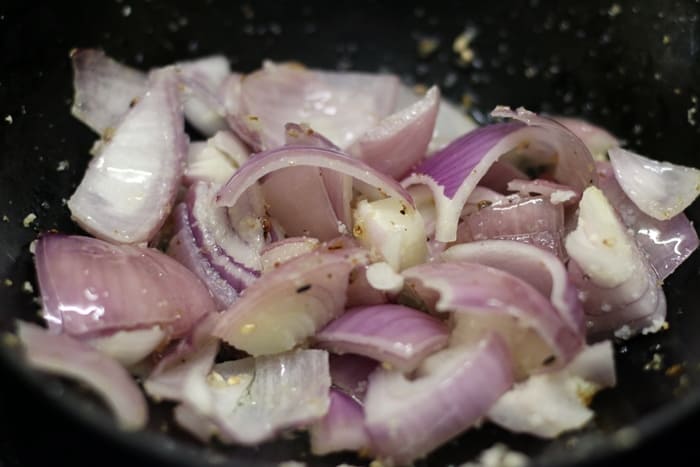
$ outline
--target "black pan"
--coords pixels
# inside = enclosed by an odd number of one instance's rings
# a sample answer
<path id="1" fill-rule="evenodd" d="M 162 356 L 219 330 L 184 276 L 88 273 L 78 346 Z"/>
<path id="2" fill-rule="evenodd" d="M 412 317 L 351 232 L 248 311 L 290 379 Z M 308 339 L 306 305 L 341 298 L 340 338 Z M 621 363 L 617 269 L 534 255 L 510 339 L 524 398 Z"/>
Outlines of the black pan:
<path id="1" fill-rule="evenodd" d="M 383 3 L 357 0 L 338 4 L 327 1 L 265 3 L 225 1 L 167 2 L 157 0 L 142 3 L 126 0 L 110 2 L 27 2 L 0 6 L 0 275 L 0 331 L 11 329 L 14 318 L 36 319 L 38 306 L 24 289 L 25 280 L 36 288 L 29 245 L 38 232 L 50 229 L 77 233 L 62 200 L 70 196 L 85 167 L 94 135 L 68 114 L 72 92 L 68 53 L 72 47 L 99 47 L 130 65 L 143 68 L 222 51 L 239 71 L 251 71 L 265 58 L 298 60 L 313 67 L 393 71 L 408 83 L 441 84 L 444 94 L 458 102 L 468 95 L 471 115 L 480 122 L 495 104 L 522 105 L 536 111 L 582 116 L 608 128 L 641 153 L 689 165 L 700 166 L 700 114 L 697 99 L 700 94 L 700 7 L 695 0 L 660 2 L 606 1 L 434 2 L 398 7 Z M 549 443 L 511 434 L 487 425 L 445 446 L 419 465 L 458 465 L 498 440 L 529 454 L 541 466 L 628 463 L 673 455 L 673 465 L 696 465 L 700 458 L 693 450 L 700 424 L 700 319 L 697 304 L 700 294 L 700 255 L 695 255 L 666 282 L 670 328 L 667 332 L 616 343 L 619 385 L 595 398 L 596 419 L 587 429 Z M 108 413 L 88 393 L 64 381 L 30 372 L 0 343 L 0 464 L 17 465 L 211 465 L 273 465 L 292 459 L 312 465 L 367 464 L 354 456 L 309 457 L 307 441 L 302 435 L 252 449 L 201 446 L 166 423 L 167 407 L 154 407 L 149 431 L 127 435 L 114 429 Z M 451 42 L 467 27 L 476 28 L 475 59 L 467 68 L 456 64 Z M 426 57 L 417 52 L 418 43 L 425 38 L 440 41 L 437 50 Z M 690 218 L 700 221 L 700 203 L 689 210 Z M 32 212 L 38 217 L 28 228 L 21 221 Z M 67 170 L 57 171 L 59 161 L 69 161 Z M 682 371 L 667 371 L 678 363 Z"/>

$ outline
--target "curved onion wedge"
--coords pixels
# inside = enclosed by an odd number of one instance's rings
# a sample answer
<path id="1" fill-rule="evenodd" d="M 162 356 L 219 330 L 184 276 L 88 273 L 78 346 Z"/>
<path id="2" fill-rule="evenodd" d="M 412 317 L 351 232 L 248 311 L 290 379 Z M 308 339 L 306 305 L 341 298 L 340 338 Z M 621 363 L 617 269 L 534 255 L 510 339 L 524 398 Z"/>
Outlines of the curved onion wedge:
<path id="1" fill-rule="evenodd" d="M 203 316 L 216 310 L 211 296 L 202 283 L 184 266 L 157 250 L 126 245 L 114 245 L 89 237 L 46 234 L 38 240 L 35 259 L 45 318 L 51 330 L 77 336 L 96 337 L 122 330 L 135 329 L 159 325 L 172 337 L 182 336 Z"/>
<path id="2" fill-rule="evenodd" d="M 125 116 L 99 154 L 92 159 L 80 184 L 68 202 L 72 216 L 81 227 L 99 238 L 120 243 L 141 243 L 150 240 L 162 225 L 171 209 L 183 169 L 183 163 L 186 151 L 186 138 L 178 88 L 179 78 L 174 67 L 154 71 L 151 75 L 147 92 Z"/>
<path id="3" fill-rule="evenodd" d="M 478 242 L 467 243 L 453 246 L 441 254 L 441 259 L 448 261 L 465 261 L 478 263 L 509 272 L 532 285 L 543 295 L 549 298 L 553 306 L 574 332 L 585 333 L 583 314 L 583 310 L 577 295 L 577 291 L 567 274 L 565 266 L 556 256 L 539 248 L 519 242 L 504 240 L 487 240 Z"/>
<path id="4" fill-rule="evenodd" d="M 424 158 L 433 134 L 440 101 L 440 93 L 438 87 L 432 86 L 424 97 L 412 104 L 386 117 L 375 126 L 366 131 L 348 150 L 349 152 L 379 171 L 400 180 L 410 169 Z"/>
<path id="5" fill-rule="evenodd" d="M 513 379 L 508 349 L 500 337 L 491 334 L 474 344 L 448 348 L 429 357 L 409 380 L 403 373 L 380 368 L 371 375 L 365 401 L 366 426 L 371 436 L 373 449 L 381 458 L 400 465 L 409 464 L 414 460 L 424 456 L 445 442 L 474 425 L 511 386 Z"/>
<path id="6" fill-rule="evenodd" d="M 309 427 L 311 450 L 315 455 L 322 455 L 334 452 L 350 450 L 357 451 L 368 448 L 370 442 L 364 421 L 364 415 L 362 407 L 359 403 L 341 391 L 332 388 L 329 395 L 330 403 L 328 411 L 322 419 L 316 422 Z"/>
<path id="7" fill-rule="evenodd" d="M 114 126 L 136 101 L 141 98 L 147 87 L 147 79 L 146 74 L 122 64 L 107 56 L 103 51 L 94 49 L 73 49 L 70 55 L 72 63 L 74 79 L 73 83 L 74 89 L 73 104 L 71 110 L 72 114 L 100 135 L 108 134 L 114 130 Z"/>
<path id="8" fill-rule="evenodd" d="M 178 63 L 178 67 L 181 71 L 183 82 L 187 89 L 186 98 L 184 102 L 184 110 L 187 120 L 198 130 L 206 136 L 212 136 L 218 131 L 228 128 L 225 118 L 225 108 L 219 98 L 220 89 L 230 74 L 230 64 L 227 58 L 221 55 L 216 55 Z"/>
<path id="9" fill-rule="evenodd" d="M 449 334 L 448 327 L 438 319 L 425 313 L 400 305 L 387 304 L 365 307 L 354 308 L 346 311 L 314 336 L 314 340 L 318 346 L 339 354 L 350 353 L 367 356 L 404 372 L 413 370 L 422 362 L 425 357 L 447 345 Z"/>
<path id="10" fill-rule="evenodd" d="M 546 298 L 534 287 L 512 274 L 480 264 L 461 261 L 426 264 L 414 267 L 403 272 L 409 287 L 431 307 L 442 312 L 451 311 L 456 322 L 451 339 L 455 342 L 472 342 L 479 339 L 486 331 L 500 333 L 511 348 L 515 361 L 517 377 L 521 378 L 533 372 L 540 372 L 562 367 L 576 355 L 585 342 L 581 333 L 573 331 L 566 321 Z"/>
<path id="11" fill-rule="evenodd" d="M 661 280 L 665 279 L 697 249 L 700 242 L 695 228 L 686 215 L 681 213 L 668 220 L 661 221 L 642 212 L 627 196 L 616 181 L 610 162 L 599 162 L 597 165 L 599 177 L 599 187 L 618 213 L 623 224 L 633 232 L 636 242 L 643 251 Z"/>
<path id="12" fill-rule="evenodd" d="M 668 220 L 681 213 L 695 200 L 700 192 L 700 170 L 670 163 L 656 161 L 620 148 L 613 148 L 608 151 L 615 176 L 622 189 L 641 211 L 658 220 Z"/>
<path id="13" fill-rule="evenodd" d="M 306 237 L 292 237 L 270 244 L 261 251 L 262 270 L 263 274 L 273 270 L 277 268 L 284 263 L 294 258 L 310 252 L 316 249 L 321 245 L 317 238 Z"/>
<path id="14" fill-rule="evenodd" d="M 426 160 L 417 167 L 414 173 L 401 183 L 406 187 L 418 184 L 427 185 L 432 192 L 437 210 L 436 239 L 442 242 L 455 241 L 460 212 L 479 181 L 502 155 L 509 154 L 513 157 L 531 157 L 537 160 L 538 165 L 545 163 L 554 165 L 553 175 L 558 182 L 568 185 L 575 191 L 581 191 L 596 180 L 594 163 L 588 150 L 579 139 L 564 127 L 551 120 L 536 115 L 523 109 L 514 112 L 507 108 L 498 107 L 492 112 L 493 116 L 512 118 L 519 121 L 485 126 L 466 134 Z"/>
<path id="15" fill-rule="evenodd" d="M 291 260 L 263 276 L 247 288 L 230 308 L 221 314 L 213 333 L 233 346 L 254 356 L 282 352 L 293 348 L 341 313 L 345 305 L 349 274 L 352 269 L 368 261 L 366 251 L 358 249 L 340 249 L 333 252 L 317 250 Z"/>
<path id="16" fill-rule="evenodd" d="M 115 415 L 121 428 L 128 430 L 136 430 L 144 427 L 148 418 L 146 402 L 141 391 L 126 370 L 116 361 L 83 343 L 77 341 L 66 335 L 54 335 L 35 325 L 19 321 L 18 326 L 18 336 L 24 347 L 29 365 L 39 370 L 75 379 L 87 385 L 96 391 L 111 409 Z"/>
<path id="17" fill-rule="evenodd" d="M 531 376 L 528 380 L 518 384 L 511 390 L 504 394 L 489 411 L 488 418 L 493 422 L 513 432 L 520 433 L 524 432 L 545 438 L 555 438 L 563 432 L 581 428 L 593 418 L 594 414 L 588 406 L 593 397 L 601 388 L 615 386 L 615 375 L 614 352 L 610 341 L 605 341 L 585 348 L 577 357 L 564 368 L 556 372 Z"/>
<path id="18" fill-rule="evenodd" d="M 618 139 L 604 129 L 581 119 L 566 117 L 555 117 L 554 120 L 567 128 L 573 133 L 580 138 L 589 150 L 596 161 L 606 160 L 609 149 L 620 146 Z"/>
<path id="19" fill-rule="evenodd" d="M 584 191 L 579 207 L 578 223 L 576 229 L 567 236 L 565 243 L 566 249 L 571 259 L 569 266 L 572 279 L 581 292 L 581 296 L 590 334 L 599 335 L 626 328 L 620 332 L 628 336 L 643 329 L 650 331 L 658 330 L 663 324 L 666 312 L 664 295 L 655 273 L 629 234 L 603 193 L 597 187 L 590 187 Z"/>
<path id="20" fill-rule="evenodd" d="M 239 135 L 255 148 L 261 150 L 273 149 L 282 145 L 284 140 L 284 125 L 289 122 L 305 122 L 342 148 L 347 147 L 393 109 L 399 80 L 393 75 L 322 72 L 307 69 L 298 64 L 284 63 L 279 64 L 266 61 L 261 69 L 245 77 L 236 88 L 229 88 L 235 93 L 234 104 L 228 104 L 229 109 L 235 109 L 235 113 L 228 115 L 229 123 Z"/>
<path id="21" fill-rule="evenodd" d="M 139 362 L 152 353 L 167 337 L 165 332 L 158 326 L 154 326 L 150 328 L 122 331 L 106 336 L 94 338 L 88 341 L 89 345 L 101 352 L 113 358 L 121 364 L 127 367 Z"/>
<path id="22" fill-rule="evenodd" d="M 330 381 L 328 365 L 328 353 L 322 350 L 297 350 L 276 355 L 236 360 L 216 364 L 205 380 L 200 378 L 203 399 L 186 399 L 179 412 L 178 422 L 199 438 L 206 440 L 215 433 L 222 442 L 249 445 L 254 445 L 271 439 L 280 431 L 287 428 L 303 426 L 317 421 L 328 412 Z"/>

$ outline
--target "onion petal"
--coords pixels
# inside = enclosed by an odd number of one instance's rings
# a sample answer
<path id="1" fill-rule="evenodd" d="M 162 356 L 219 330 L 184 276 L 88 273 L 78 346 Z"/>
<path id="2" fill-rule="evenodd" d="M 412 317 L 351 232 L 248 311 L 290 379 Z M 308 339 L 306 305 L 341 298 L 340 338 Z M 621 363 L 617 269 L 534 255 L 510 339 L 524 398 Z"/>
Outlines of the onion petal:
<path id="1" fill-rule="evenodd" d="M 72 216 L 81 227 L 99 238 L 119 243 L 140 243 L 148 241 L 164 223 L 173 203 L 183 169 L 183 163 L 186 151 L 186 136 L 184 132 L 181 103 L 178 88 L 179 79 L 175 68 L 165 68 L 151 73 L 148 91 L 125 116 L 99 154 L 92 159 L 80 184 L 68 202 Z"/>
<path id="2" fill-rule="evenodd" d="M 202 284 L 189 270 L 158 250 L 127 245 L 114 245 L 89 237 L 46 234 L 38 240 L 35 259 L 44 315 L 51 330 L 77 336 L 94 337 L 118 331 L 159 325 L 173 337 L 182 336 L 203 316 L 216 310 L 211 296 Z"/>
<path id="3" fill-rule="evenodd" d="M 409 379 L 402 373 L 380 368 L 371 375 L 365 402 L 366 425 L 371 436 L 373 448 L 382 459 L 402 465 L 424 456 L 445 442 L 474 425 L 511 386 L 513 381 L 508 348 L 498 336 L 491 334 L 474 345 L 452 347 L 434 354 L 425 361 L 413 378 Z"/>
<path id="4" fill-rule="evenodd" d="M 401 371 L 407 372 L 414 369 L 429 355 L 447 345 L 449 334 L 447 326 L 438 319 L 427 314 L 401 305 L 386 304 L 374 306 L 354 308 L 346 311 L 314 336 L 314 340 L 318 346 L 325 348 L 335 353 L 352 353 L 366 356 L 387 364 Z"/>
<path id="5" fill-rule="evenodd" d="M 83 343 L 77 341 L 66 335 L 53 335 L 36 325 L 19 321 L 18 326 L 18 336 L 24 347 L 29 365 L 40 370 L 78 380 L 96 391 L 114 413 L 121 428 L 127 430 L 136 430 L 144 427 L 148 418 L 146 402 L 142 393 L 129 374 L 118 362 Z"/>
<path id="6" fill-rule="evenodd" d="M 362 407 L 359 403 L 341 391 L 330 389 L 330 403 L 328 411 L 323 418 L 311 425 L 309 429 L 311 452 L 317 455 L 324 455 L 329 453 L 350 450 L 355 452 L 369 447 L 370 441 L 364 422 L 364 415 Z"/>
<path id="7" fill-rule="evenodd" d="M 656 161 L 620 148 L 613 148 L 608 152 L 616 179 L 625 193 L 640 210 L 658 220 L 668 220 L 679 214 L 693 202 L 700 192 L 700 170 L 665 162 Z"/>

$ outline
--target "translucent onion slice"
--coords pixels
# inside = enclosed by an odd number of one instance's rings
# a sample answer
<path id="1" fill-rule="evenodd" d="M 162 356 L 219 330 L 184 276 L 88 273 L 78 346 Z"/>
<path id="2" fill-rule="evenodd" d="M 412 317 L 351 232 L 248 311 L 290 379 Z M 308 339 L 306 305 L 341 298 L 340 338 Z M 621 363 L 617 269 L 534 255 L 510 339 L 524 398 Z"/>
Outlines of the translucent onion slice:
<path id="1" fill-rule="evenodd" d="M 491 334 L 474 345 L 451 347 L 429 357 L 410 379 L 403 373 L 380 368 L 371 375 L 364 406 L 367 428 L 370 434 L 375 454 L 389 463 L 404 465 L 422 457 L 475 424 L 512 385 L 513 379 L 508 348 L 498 336 Z"/>
<path id="2" fill-rule="evenodd" d="M 400 305 L 387 304 L 349 309 L 316 334 L 314 338 L 316 345 L 338 354 L 349 353 L 367 356 L 404 372 L 412 371 L 429 355 L 446 346 L 449 338 L 449 329 L 443 322 L 423 312 Z"/>
<path id="3" fill-rule="evenodd" d="M 103 51 L 95 49 L 73 49 L 70 55 L 72 63 L 74 79 L 73 83 L 74 91 L 73 104 L 71 110 L 72 114 L 100 135 L 108 135 L 112 133 L 116 124 L 135 102 L 139 100 L 147 87 L 147 78 L 145 73 L 126 66 L 105 55 Z"/>
<path id="4" fill-rule="evenodd" d="M 556 372 L 531 376 L 527 381 L 520 383 L 501 397 L 489 411 L 488 419 L 512 432 L 527 433 L 544 438 L 555 438 L 564 432 L 581 428 L 594 417 L 594 413 L 588 406 L 596 393 L 602 388 L 615 386 L 615 374 L 614 351 L 610 341 L 605 341 L 586 348 L 566 367 Z"/>
<path id="5" fill-rule="evenodd" d="M 119 331 L 160 325 L 172 338 L 183 335 L 203 316 L 215 310 L 214 302 L 204 285 L 184 266 L 157 250 L 126 245 L 114 245 L 89 237 L 45 234 L 37 242 L 35 259 L 44 315 L 51 330 L 76 336 L 93 337 L 102 336 Z"/>
<path id="6" fill-rule="evenodd" d="M 532 197 L 522 198 L 516 195 L 508 197 L 485 206 L 466 216 L 458 228 L 457 241 L 461 243 L 475 241 L 492 239 L 513 240 L 536 246 L 552 253 L 560 257 L 564 257 L 562 243 L 564 227 L 564 212 L 562 204 L 552 204 L 546 197 Z"/>
<path id="7" fill-rule="evenodd" d="M 284 263 L 292 259 L 317 249 L 320 245 L 319 239 L 308 237 L 292 237 L 271 244 L 267 246 L 261 251 L 262 271 L 264 273 L 274 270 Z"/>
<path id="8" fill-rule="evenodd" d="M 601 162 L 597 164 L 599 179 L 599 186 L 612 206 L 614 206 L 624 225 L 633 232 L 636 243 L 643 250 L 649 261 L 661 280 L 666 278 L 696 250 L 700 242 L 695 228 L 685 214 L 681 213 L 668 220 L 660 221 L 642 212 L 627 196 L 621 188 L 614 176 L 612 168 L 609 162 Z"/>
<path id="9" fill-rule="evenodd" d="M 205 285 L 213 296 L 218 309 L 223 309 L 231 305 L 238 295 L 235 285 L 228 282 L 225 277 L 215 268 L 207 257 L 202 251 L 202 245 L 198 244 L 192 229 L 187 207 L 185 203 L 180 203 L 175 209 L 173 215 L 176 233 L 171 239 L 168 246 L 167 254 L 175 259 L 195 274 Z"/>
<path id="10" fill-rule="evenodd" d="M 290 167 L 315 167 L 343 174 L 352 177 L 360 182 L 377 188 L 386 196 L 395 197 L 408 205 L 414 206 L 410 196 L 396 181 L 361 162 L 337 151 L 314 147 L 301 147 L 290 146 L 257 154 L 243 165 L 219 191 L 217 197 L 217 205 L 222 206 L 235 206 L 244 195 L 263 177 L 278 170 Z M 349 207 L 349 198 L 345 200 Z M 339 212 L 337 206 L 334 212 Z"/>
<path id="11" fill-rule="evenodd" d="M 222 313 L 213 333 L 233 346 L 254 356 L 282 352 L 293 348 L 315 333 L 334 318 L 341 314 L 344 308 L 349 274 L 352 269 L 368 261 L 366 251 L 358 249 L 341 249 L 331 252 L 318 250 L 298 257 L 283 264 L 248 287 L 236 302 L 227 310 Z"/>
<path id="12" fill-rule="evenodd" d="M 283 429 L 300 427 L 316 422 L 327 413 L 330 403 L 329 397 L 330 381 L 327 352 L 320 350 L 297 350 L 276 355 L 244 359 L 220 363 L 214 366 L 211 373 L 203 380 L 208 402 L 203 405 L 191 399 L 183 404 L 178 422 L 184 422 L 184 427 L 201 439 L 207 439 L 215 433 L 222 442 L 249 445 L 254 445 L 271 439 Z"/>
<path id="13" fill-rule="evenodd" d="M 225 118 L 225 109 L 219 98 L 220 90 L 230 73 L 230 64 L 227 58 L 221 55 L 215 55 L 190 61 L 180 62 L 177 65 L 181 72 L 182 78 L 186 88 L 186 96 L 184 104 L 184 110 L 188 121 L 205 136 L 213 136 L 217 131 L 224 130 L 228 128 Z"/>
<path id="14" fill-rule="evenodd" d="M 363 408 L 359 403 L 341 391 L 330 389 L 330 403 L 328 411 L 323 418 L 313 424 L 309 428 L 311 450 L 312 454 L 321 455 L 343 451 L 359 451 L 368 448 L 370 443 L 369 436 L 365 427 Z"/>
<path id="15" fill-rule="evenodd" d="M 113 334 L 88 340 L 89 345 L 114 359 L 124 366 L 129 367 L 141 361 L 149 355 L 167 339 L 166 333 L 158 326 L 154 326 L 149 328 L 123 331 L 118 331 Z"/>
<path id="16" fill-rule="evenodd" d="M 581 292 L 581 297 L 586 315 L 589 334 L 596 336 L 607 335 L 613 331 L 620 331 L 620 337 L 627 337 L 639 331 L 652 332 L 660 329 L 664 322 L 666 310 L 664 294 L 654 271 L 627 231 L 603 193 L 597 187 L 590 187 L 584 191 L 580 206 L 577 228 L 566 237 L 565 245 L 570 258 L 569 268 L 572 279 Z"/>
<path id="17" fill-rule="evenodd" d="M 488 331 L 500 333 L 511 349 L 515 360 L 516 373 L 519 379 L 533 372 L 550 371 L 563 366 L 575 356 L 584 344 L 583 336 L 570 328 L 567 322 L 544 296 L 530 284 L 507 272 L 480 264 L 461 261 L 425 264 L 403 271 L 411 290 L 426 303 L 428 307 L 443 312 L 452 312 L 456 325 L 451 338 L 453 342 L 472 342 Z"/>
<path id="18" fill-rule="evenodd" d="M 68 202 L 73 219 L 83 228 L 99 238 L 118 243 L 146 243 L 161 227 L 171 209 L 183 169 L 184 158 L 187 150 L 177 72 L 173 67 L 155 71 L 151 74 L 148 91 L 125 116 L 98 155 L 92 159 L 80 184 Z"/>
<path id="19" fill-rule="evenodd" d="M 440 93 L 438 87 L 432 86 L 424 97 L 412 104 L 386 117 L 375 126 L 369 129 L 349 148 L 349 152 L 362 160 L 375 169 L 398 180 L 407 175 L 410 169 L 424 158 L 433 135 L 440 102 Z"/>
<path id="20" fill-rule="evenodd" d="M 77 380 L 96 391 L 113 412 L 121 428 L 127 430 L 136 430 L 144 427 L 148 417 L 146 402 L 141 391 L 128 373 L 118 362 L 85 344 L 77 341 L 66 335 L 54 335 L 36 325 L 19 321 L 18 326 L 18 336 L 24 347 L 26 358 L 30 366 L 39 370 Z"/>
<path id="21" fill-rule="evenodd" d="M 700 192 L 700 170 L 670 163 L 653 160 L 618 147 L 612 149 L 608 152 L 615 176 L 623 191 L 641 211 L 658 220 L 668 220 L 681 213 L 695 200 Z"/>
<path id="22" fill-rule="evenodd" d="M 456 245 L 442 253 L 441 258 L 447 261 L 465 261 L 478 263 L 506 271 L 529 283 L 539 291 L 543 296 L 548 297 L 554 307 L 572 330 L 579 333 L 585 333 L 583 314 L 583 310 L 577 295 L 577 291 L 567 274 L 567 270 L 559 258 L 539 248 L 519 242 L 503 240 L 487 240 Z"/>
<path id="23" fill-rule="evenodd" d="M 578 137 L 579 137 L 589 150 L 596 161 L 607 160 L 608 150 L 614 147 L 620 146 L 619 140 L 603 128 L 599 127 L 581 119 L 566 117 L 556 117 L 553 119 L 567 128 Z"/>
<path id="24" fill-rule="evenodd" d="M 346 148 L 367 130 L 375 125 L 393 110 L 399 80 L 391 75 L 373 74 L 320 72 L 307 69 L 298 64 L 278 64 L 266 61 L 261 69 L 249 75 L 234 88 L 229 88 L 235 95 L 228 98 L 237 103 L 228 105 L 229 109 L 235 109 L 235 113 L 229 115 L 228 120 L 232 128 L 253 147 L 259 150 L 273 149 L 282 146 L 285 137 L 284 125 L 289 122 L 304 122 L 324 135 L 339 147 Z"/>
<path id="25" fill-rule="evenodd" d="M 489 125 L 468 133 L 426 160 L 416 168 L 414 173 L 401 183 L 406 187 L 417 184 L 426 184 L 432 192 L 437 210 L 436 239 L 443 242 L 454 241 L 460 212 L 474 188 L 496 160 L 508 152 L 514 157 L 534 157 L 540 166 L 544 162 L 555 165 L 553 173 L 554 178 L 578 191 L 595 182 L 596 176 L 594 164 L 589 151 L 578 138 L 565 128 L 555 122 L 522 109 L 514 112 L 507 108 L 498 107 L 491 114 L 495 116 L 511 118 L 525 122 L 527 127 L 520 122 Z"/>

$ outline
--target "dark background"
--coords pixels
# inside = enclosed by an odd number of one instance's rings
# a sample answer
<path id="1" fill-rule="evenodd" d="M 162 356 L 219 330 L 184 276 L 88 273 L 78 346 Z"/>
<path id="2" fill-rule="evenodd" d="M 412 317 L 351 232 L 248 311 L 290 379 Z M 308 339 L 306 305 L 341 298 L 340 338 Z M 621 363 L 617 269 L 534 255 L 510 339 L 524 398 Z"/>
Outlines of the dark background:
<path id="1" fill-rule="evenodd" d="M 700 38 L 698 1 L 548 1 L 424 2 L 399 6 L 379 1 L 328 2 L 318 1 L 270 2 L 203 1 L 181 2 L 102 1 L 98 2 L 3 2 L 0 6 L 0 214 L 8 217 L 0 223 L 0 331 L 10 329 L 13 318 L 35 319 L 37 307 L 32 295 L 21 291 L 25 280 L 35 285 L 28 245 L 40 230 L 75 231 L 61 198 L 68 198 L 83 172 L 94 135 L 69 115 L 72 91 L 68 52 L 75 47 L 101 47 L 116 58 L 141 69 L 212 53 L 224 52 L 238 71 L 253 71 L 264 58 L 297 60 L 313 67 L 392 71 L 408 83 L 439 84 L 444 94 L 457 102 L 471 100 L 470 114 L 481 123 L 496 104 L 521 105 L 536 111 L 583 116 L 609 128 L 632 148 L 651 156 L 700 167 L 700 136 Z M 669 300 L 670 332 L 617 344 L 620 386 L 597 397 L 598 418 L 582 435 L 572 435 L 550 445 L 526 437 L 510 436 L 488 426 L 438 451 L 424 465 L 456 465 L 501 438 L 513 447 L 539 456 L 548 465 L 589 460 L 597 465 L 630 465 L 634 462 L 664 462 L 676 465 L 700 465 L 700 376 L 699 260 L 696 255 L 665 285 Z M 163 409 L 156 406 L 150 433 L 124 435 L 114 431 L 101 406 L 80 390 L 59 380 L 29 373 L 0 344 L 0 467 L 39 465 L 155 465 L 162 462 L 208 465 L 219 459 L 230 465 L 275 465 L 286 458 L 334 466 L 346 458 L 303 459 L 306 442 L 301 439 L 266 445 L 259 449 L 203 449 L 175 432 L 172 440 L 159 435 Z M 478 31 L 472 43 L 476 59 L 466 67 L 457 63 L 451 42 L 468 27 Z M 425 57 L 416 49 L 426 39 L 438 42 L 436 50 Z M 643 369 L 656 352 L 664 357 L 660 369 Z M 670 377 L 664 371 L 676 362 L 684 365 L 682 374 Z M 39 217 L 29 229 L 22 226 L 22 219 L 32 211 Z M 629 439 L 618 431 L 630 425 L 640 437 Z M 691 207 L 690 218 L 700 221 L 700 205 Z M 69 160 L 68 170 L 57 172 L 58 161 Z"/>

